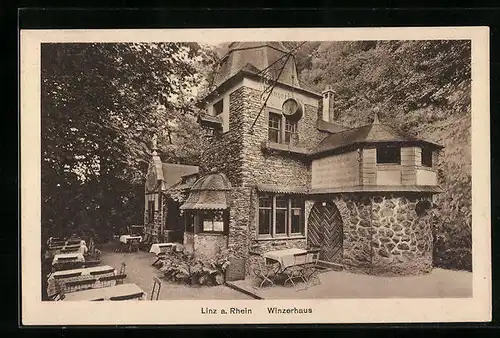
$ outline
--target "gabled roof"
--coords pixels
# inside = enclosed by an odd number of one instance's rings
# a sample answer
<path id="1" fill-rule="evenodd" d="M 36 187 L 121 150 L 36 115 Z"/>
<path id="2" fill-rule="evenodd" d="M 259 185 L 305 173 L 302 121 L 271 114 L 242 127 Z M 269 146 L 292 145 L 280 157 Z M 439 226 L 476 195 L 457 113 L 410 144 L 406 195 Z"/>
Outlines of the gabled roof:
<path id="1" fill-rule="evenodd" d="M 191 175 L 199 173 L 199 167 L 197 166 L 177 164 L 167 163 L 162 163 L 163 183 L 163 189 L 167 189 L 172 187 L 181 181 L 182 177 Z"/>
<path id="2" fill-rule="evenodd" d="M 331 134 L 321 141 L 310 153 L 312 155 L 335 150 L 354 145 L 376 143 L 418 143 L 425 144 L 434 148 L 443 148 L 442 146 L 435 143 L 423 140 L 402 131 L 396 129 L 389 125 L 380 123 L 376 117 L 372 124 L 364 126 L 358 128 L 350 129 Z"/>

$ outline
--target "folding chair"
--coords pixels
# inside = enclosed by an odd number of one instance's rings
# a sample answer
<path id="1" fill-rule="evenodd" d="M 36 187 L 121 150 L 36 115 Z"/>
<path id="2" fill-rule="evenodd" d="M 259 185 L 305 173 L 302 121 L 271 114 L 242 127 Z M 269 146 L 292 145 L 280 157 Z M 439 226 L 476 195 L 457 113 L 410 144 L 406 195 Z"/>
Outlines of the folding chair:
<path id="1" fill-rule="evenodd" d="M 307 263 L 307 256 L 308 252 L 306 250 L 305 252 L 294 254 L 294 264 L 286 268 L 283 272 L 287 278 L 284 282 L 285 287 L 288 281 L 292 286 L 296 287 L 295 286 L 294 279 L 299 279 L 306 283 L 307 283 L 307 279 L 306 279 L 304 274 L 305 270 L 305 266 Z"/>
<path id="2" fill-rule="evenodd" d="M 305 270 L 306 268 L 305 275 L 306 278 L 309 284 L 312 280 L 316 280 L 319 285 L 320 281 L 319 276 L 318 277 L 319 258 L 321 250 L 319 249 L 313 249 L 308 251 L 308 253 L 311 257 L 311 261 L 306 265 Z"/>
<path id="3" fill-rule="evenodd" d="M 65 293 L 64 289 L 60 291 L 60 292 L 53 296 L 52 301 L 60 301 L 64 300 L 65 296 Z"/>
<path id="4" fill-rule="evenodd" d="M 126 263 L 124 262 L 122 262 L 121 265 L 119 272 L 119 275 L 121 275 L 125 274 L 126 270 Z"/>
<path id="5" fill-rule="evenodd" d="M 137 239 L 130 239 L 128 242 L 128 249 L 129 253 L 133 252 L 137 252 L 139 251 L 139 247 L 140 241 Z"/>
<path id="6" fill-rule="evenodd" d="M 275 267 L 271 264 L 267 264 L 265 258 L 261 254 L 254 252 L 249 252 L 250 255 L 256 257 L 257 263 L 257 267 L 253 269 L 255 276 L 261 279 L 260 284 L 258 288 L 260 289 L 266 282 L 270 283 L 270 286 L 274 285 L 273 279 L 276 273 Z"/>
<path id="7" fill-rule="evenodd" d="M 151 294 L 150 300 L 153 300 L 154 295 L 156 295 L 156 299 L 154 300 L 158 300 L 159 298 L 160 293 L 162 284 L 160 279 L 158 277 L 154 277 L 153 280 L 153 286 Z"/>

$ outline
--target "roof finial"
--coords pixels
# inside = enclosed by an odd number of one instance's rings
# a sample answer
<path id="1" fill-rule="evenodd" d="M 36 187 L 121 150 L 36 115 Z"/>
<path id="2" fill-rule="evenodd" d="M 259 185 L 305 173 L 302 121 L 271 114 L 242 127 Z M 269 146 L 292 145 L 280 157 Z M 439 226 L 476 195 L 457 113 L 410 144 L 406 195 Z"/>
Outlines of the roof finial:
<path id="1" fill-rule="evenodd" d="M 377 107 L 376 106 L 373 110 L 375 115 L 372 124 L 380 124 L 379 117 L 379 108 Z"/>

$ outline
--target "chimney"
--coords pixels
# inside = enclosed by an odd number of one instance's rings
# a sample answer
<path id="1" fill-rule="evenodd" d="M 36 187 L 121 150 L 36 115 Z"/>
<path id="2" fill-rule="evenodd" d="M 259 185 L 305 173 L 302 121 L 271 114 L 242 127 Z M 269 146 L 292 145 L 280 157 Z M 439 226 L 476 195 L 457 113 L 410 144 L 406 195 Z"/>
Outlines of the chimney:
<path id="1" fill-rule="evenodd" d="M 323 106 L 322 119 L 327 122 L 333 122 L 336 118 L 335 114 L 334 113 L 334 92 L 329 84 L 323 92 L 322 91 L 323 101 Z"/>

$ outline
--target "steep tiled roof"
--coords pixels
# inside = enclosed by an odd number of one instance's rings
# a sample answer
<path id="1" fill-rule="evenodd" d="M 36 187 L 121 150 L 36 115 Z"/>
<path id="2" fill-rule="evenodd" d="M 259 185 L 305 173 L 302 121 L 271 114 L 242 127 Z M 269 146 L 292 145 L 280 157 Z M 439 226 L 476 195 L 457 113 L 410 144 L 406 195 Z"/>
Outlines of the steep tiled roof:
<path id="1" fill-rule="evenodd" d="M 397 130 L 391 126 L 379 123 L 377 118 L 375 123 L 361 127 L 342 131 L 331 134 L 321 141 L 315 148 L 311 150 L 311 154 L 317 154 L 342 148 L 355 144 L 368 143 L 393 142 L 411 142 L 424 143 L 439 148 L 443 148 L 440 145 L 419 139 L 414 136 L 399 130 Z"/>
<path id="2" fill-rule="evenodd" d="M 179 164 L 166 163 L 162 163 L 163 180 L 164 184 L 164 189 L 167 189 L 175 185 L 180 182 L 182 177 L 188 175 L 196 174 L 200 171 L 198 166 L 185 165 Z"/>

